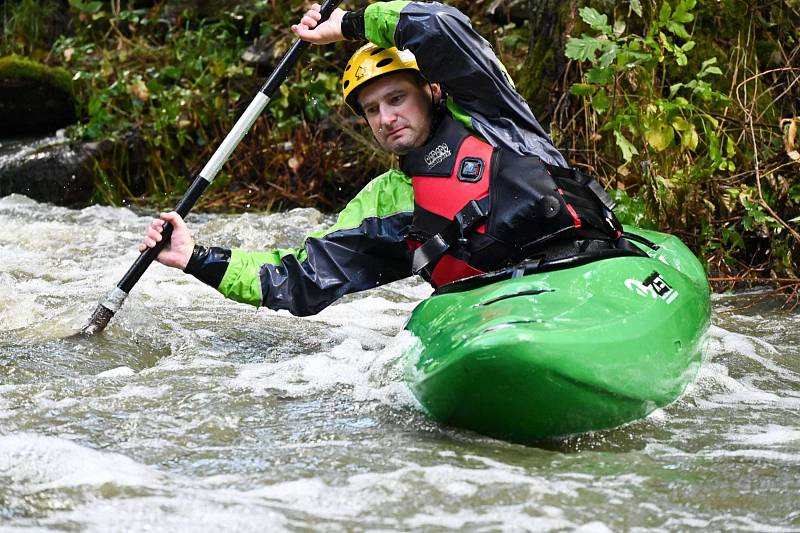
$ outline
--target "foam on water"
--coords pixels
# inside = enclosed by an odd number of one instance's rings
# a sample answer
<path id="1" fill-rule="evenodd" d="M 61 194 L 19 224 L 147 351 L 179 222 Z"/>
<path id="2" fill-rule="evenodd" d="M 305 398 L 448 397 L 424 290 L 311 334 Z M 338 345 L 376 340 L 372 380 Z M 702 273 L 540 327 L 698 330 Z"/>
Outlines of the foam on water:
<path id="1" fill-rule="evenodd" d="M 118 486 L 155 487 L 160 485 L 159 474 L 148 466 L 138 463 L 126 456 L 118 453 L 98 451 L 61 438 L 24 433 L 0 436 L 0 475 L 18 488 L 26 492 L 34 492 L 87 485 L 97 487 L 107 484 L 113 484 Z"/>
<path id="2" fill-rule="evenodd" d="M 230 381 L 230 388 L 247 390 L 253 394 L 270 394 L 276 391 L 295 398 L 311 396 L 320 392 L 345 386 L 352 389 L 352 398 L 357 401 L 377 401 L 396 406 L 416 404 L 402 380 L 402 357 L 407 347 L 417 342 L 408 332 L 401 332 L 396 338 L 381 337 L 383 348 L 376 349 L 376 344 L 366 346 L 356 338 L 346 339 L 328 352 L 300 355 L 291 359 L 275 362 L 246 364 L 240 366 L 236 377 Z M 369 340 L 375 342 L 375 337 L 371 336 Z"/>
<path id="3" fill-rule="evenodd" d="M 258 502 L 237 503 L 222 500 L 217 493 L 194 493 L 185 497 L 163 496 L 124 498 L 95 501 L 78 506 L 73 510 L 52 512 L 42 523 L 58 529 L 68 525 L 80 524 L 80 531 L 103 533 L 127 533 L 131 531 L 199 533 L 216 532 L 238 532 L 247 533 L 280 532 L 297 530 L 289 527 L 294 521 Z"/>
<path id="4" fill-rule="evenodd" d="M 745 445 L 762 446 L 771 446 L 785 444 L 800 441 L 800 429 L 772 424 L 767 424 L 766 427 L 758 426 L 745 426 L 740 428 L 742 433 L 727 436 L 734 441 Z"/>

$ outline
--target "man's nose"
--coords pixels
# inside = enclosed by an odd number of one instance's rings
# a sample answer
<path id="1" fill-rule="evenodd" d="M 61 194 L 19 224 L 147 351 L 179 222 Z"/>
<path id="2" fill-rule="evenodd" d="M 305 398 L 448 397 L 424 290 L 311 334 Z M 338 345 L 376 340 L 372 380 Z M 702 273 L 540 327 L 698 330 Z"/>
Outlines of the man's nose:
<path id="1" fill-rule="evenodd" d="M 380 108 L 380 118 L 381 124 L 386 125 L 390 125 L 396 120 L 397 116 L 391 106 L 381 105 Z"/>

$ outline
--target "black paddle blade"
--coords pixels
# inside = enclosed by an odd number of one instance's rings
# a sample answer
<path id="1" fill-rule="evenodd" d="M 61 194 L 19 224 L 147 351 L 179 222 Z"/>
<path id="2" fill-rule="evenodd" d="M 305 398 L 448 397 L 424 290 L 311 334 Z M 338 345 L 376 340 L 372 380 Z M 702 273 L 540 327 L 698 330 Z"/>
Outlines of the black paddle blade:
<path id="1" fill-rule="evenodd" d="M 92 315 L 88 323 L 81 329 L 80 334 L 84 336 L 92 336 L 103 331 L 106 327 L 115 313 L 115 312 L 109 309 L 102 304 L 99 304 Z"/>

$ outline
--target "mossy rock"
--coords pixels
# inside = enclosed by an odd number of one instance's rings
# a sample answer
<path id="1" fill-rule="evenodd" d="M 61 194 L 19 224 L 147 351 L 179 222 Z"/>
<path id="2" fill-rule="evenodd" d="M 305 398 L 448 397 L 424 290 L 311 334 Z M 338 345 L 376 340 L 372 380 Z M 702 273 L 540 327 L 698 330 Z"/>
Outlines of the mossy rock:
<path id="1" fill-rule="evenodd" d="M 0 58 L 0 137 L 18 137 L 51 133 L 76 121 L 76 103 L 71 75 L 64 68 L 53 68 L 23 57 L 13 55 Z"/>

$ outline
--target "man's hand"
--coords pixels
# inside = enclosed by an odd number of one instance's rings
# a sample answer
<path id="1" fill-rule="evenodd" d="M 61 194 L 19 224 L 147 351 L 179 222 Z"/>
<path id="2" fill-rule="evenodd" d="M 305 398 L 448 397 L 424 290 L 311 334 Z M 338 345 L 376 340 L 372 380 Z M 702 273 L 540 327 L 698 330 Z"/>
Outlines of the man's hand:
<path id="1" fill-rule="evenodd" d="M 157 261 L 167 266 L 184 270 L 194 250 L 194 241 L 185 223 L 180 215 L 174 211 L 167 213 L 160 213 L 160 219 L 154 219 L 149 226 L 142 242 L 139 246 L 139 251 L 143 252 L 148 248 L 152 248 L 163 239 L 163 226 L 165 222 L 170 222 L 173 227 L 173 232 L 170 240 L 158 255 Z"/>
<path id="2" fill-rule="evenodd" d="M 290 28 L 300 39 L 315 44 L 322 45 L 344 40 L 341 28 L 341 21 L 345 13 L 342 9 L 336 8 L 325 23 L 319 24 L 321 17 L 320 11 L 321 7 L 318 3 L 314 3 L 302 18 L 299 24 L 294 25 Z"/>

